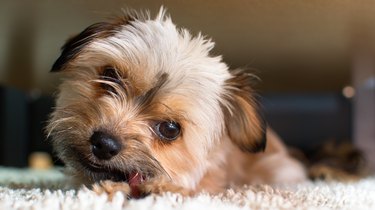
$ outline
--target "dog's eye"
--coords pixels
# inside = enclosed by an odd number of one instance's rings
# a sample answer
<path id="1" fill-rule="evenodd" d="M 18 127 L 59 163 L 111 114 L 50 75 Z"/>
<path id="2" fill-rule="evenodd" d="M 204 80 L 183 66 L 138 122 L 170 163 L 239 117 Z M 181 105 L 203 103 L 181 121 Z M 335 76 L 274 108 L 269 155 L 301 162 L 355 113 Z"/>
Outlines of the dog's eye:
<path id="1" fill-rule="evenodd" d="M 179 124 L 177 122 L 169 121 L 164 121 L 156 124 L 155 129 L 156 134 L 163 140 L 171 141 L 175 140 L 179 136 L 181 132 L 181 128 Z"/>
<path id="2" fill-rule="evenodd" d="M 117 70 L 115 68 L 111 67 L 105 67 L 101 75 L 101 79 L 108 82 L 115 83 L 121 86 L 122 88 L 123 84 L 121 78 L 121 76 Z M 106 90 L 110 92 L 116 93 L 116 91 L 112 84 L 102 82 L 104 83 L 101 83 L 101 87 Z"/>

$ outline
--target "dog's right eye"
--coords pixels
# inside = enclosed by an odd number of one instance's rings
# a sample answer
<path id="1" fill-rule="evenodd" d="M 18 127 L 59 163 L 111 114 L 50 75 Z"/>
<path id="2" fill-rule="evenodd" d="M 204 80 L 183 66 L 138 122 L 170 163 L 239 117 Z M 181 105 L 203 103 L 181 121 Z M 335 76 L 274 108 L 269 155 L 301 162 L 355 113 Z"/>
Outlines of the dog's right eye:
<path id="1" fill-rule="evenodd" d="M 114 84 L 118 84 L 121 87 L 123 87 L 123 83 L 121 79 L 122 78 L 118 71 L 113 67 L 105 67 L 99 79 L 109 82 L 109 83 L 104 82 L 100 84 L 103 89 L 113 93 L 117 93 L 116 92 L 114 85 Z"/>
<path id="2" fill-rule="evenodd" d="M 176 140 L 177 138 L 181 133 L 181 127 L 179 123 L 171 121 L 164 121 L 156 124 L 155 129 L 156 133 L 159 137 L 160 139 L 170 141 Z"/>

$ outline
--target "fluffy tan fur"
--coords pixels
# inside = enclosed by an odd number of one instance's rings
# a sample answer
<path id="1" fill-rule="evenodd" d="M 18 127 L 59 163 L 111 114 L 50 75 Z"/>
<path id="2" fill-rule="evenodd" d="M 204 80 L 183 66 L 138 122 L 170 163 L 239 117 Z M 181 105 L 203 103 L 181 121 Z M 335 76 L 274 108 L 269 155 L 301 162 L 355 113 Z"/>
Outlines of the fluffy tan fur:
<path id="1" fill-rule="evenodd" d="M 54 65 L 52 71 L 61 72 L 66 76 L 59 88 L 55 109 L 51 117 L 48 128 L 56 153 L 66 164 L 72 176 L 81 184 L 103 183 L 94 187 L 97 192 L 130 191 L 126 178 L 131 173 L 140 173 L 144 179 L 137 187 L 144 194 L 152 192 L 176 191 L 185 194 L 193 194 L 200 191 L 216 193 L 234 185 L 258 183 L 273 183 L 296 182 L 305 179 L 304 168 L 289 156 L 279 138 L 268 129 L 259 111 L 252 87 L 254 76 L 243 70 L 229 71 L 227 65 L 222 62 L 220 57 L 211 56 L 209 52 L 215 44 L 200 35 L 193 37 L 186 29 L 177 29 L 162 8 L 160 12 L 154 20 L 147 15 L 129 14 L 117 21 L 94 24 L 66 43 L 60 56 Z M 96 130 L 112 135 L 121 145 L 121 151 L 108 160 L 103 160 L 93 155 L 90 139 Z M 155 129 L 155 122 L 178 122 L 182 131 L 176 139 L 170 141 L 162 140 Z M 108 68 L 113 69 L 109 77 L 105 72 Z M 267 138 L 268 142 L 264 152 L 256 153 L 264 149 Z M 103 180 L 123 181 L 118 183 Z"/>

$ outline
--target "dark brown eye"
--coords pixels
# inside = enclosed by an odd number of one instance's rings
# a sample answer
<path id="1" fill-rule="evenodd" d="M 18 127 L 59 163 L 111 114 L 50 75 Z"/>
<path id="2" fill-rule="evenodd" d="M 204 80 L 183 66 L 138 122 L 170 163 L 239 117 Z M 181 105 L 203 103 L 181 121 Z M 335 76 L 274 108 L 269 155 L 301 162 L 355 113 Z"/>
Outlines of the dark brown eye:
<path id="1" fill-rule="evenodd" d="M 156 124 L 155 129 L 156 134 L 163 140 L 171 141 L 175 140 L 179 136 L 181 132 L 181 128 L 179 124 L 175 122 L 171 121 L 164 121 Z"/>
<path id="2" fill-rule="evenodd" d="M 105 67 L 100 77 L 101 81 L 102 80 L 110 82 L 108 83 L 105 82 L 101 83 L 101 87 L 105 90 L 109 91 L 110 92 L 116 93 L 116 91 L 114 87 L 114 85 L 118 84 L 119 86 L 123 87 L 123 85 L 120 74 L 119 73 L 114 67 Z"/>

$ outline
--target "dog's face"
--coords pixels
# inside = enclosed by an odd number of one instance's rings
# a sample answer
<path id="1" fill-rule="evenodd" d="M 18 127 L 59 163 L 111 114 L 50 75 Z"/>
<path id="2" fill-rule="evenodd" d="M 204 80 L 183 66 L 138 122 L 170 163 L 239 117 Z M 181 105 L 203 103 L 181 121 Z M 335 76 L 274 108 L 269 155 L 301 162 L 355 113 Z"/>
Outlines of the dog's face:
<path id="1" fill-rule="evenodd" d="M 49 122 L 48 129 L 53 141 L 54 148 L 58 155 L 76 174 L 92 182 L 107 179 L 137 183 L 151 178 L 166 177 L 172 182 L 181 186 L 193 188 L 210 166 L 213 151 L 220 147 L 224 141 L 229 141 L 244 150 L 252 152 L 263 150 L 265 146 L 265 125 L 257 110 L 256 103 L 252 96 L 251 82 L 254 76 L 243 71 L 229 72 L 227 66 L 222 62 L 220 57 L 211 57 L 209 53 L 214 44 L 200 35 L 194 39 L 187 30 L 178 30 L 162 10 L 154 20 L 144 15 L 129 15 L 116 21 L 91 25 L 64 45 L 62 53 L 53 66 L 52 71 L 64 73 L 65 78 L 60 86 L 55 109 Z"/>

